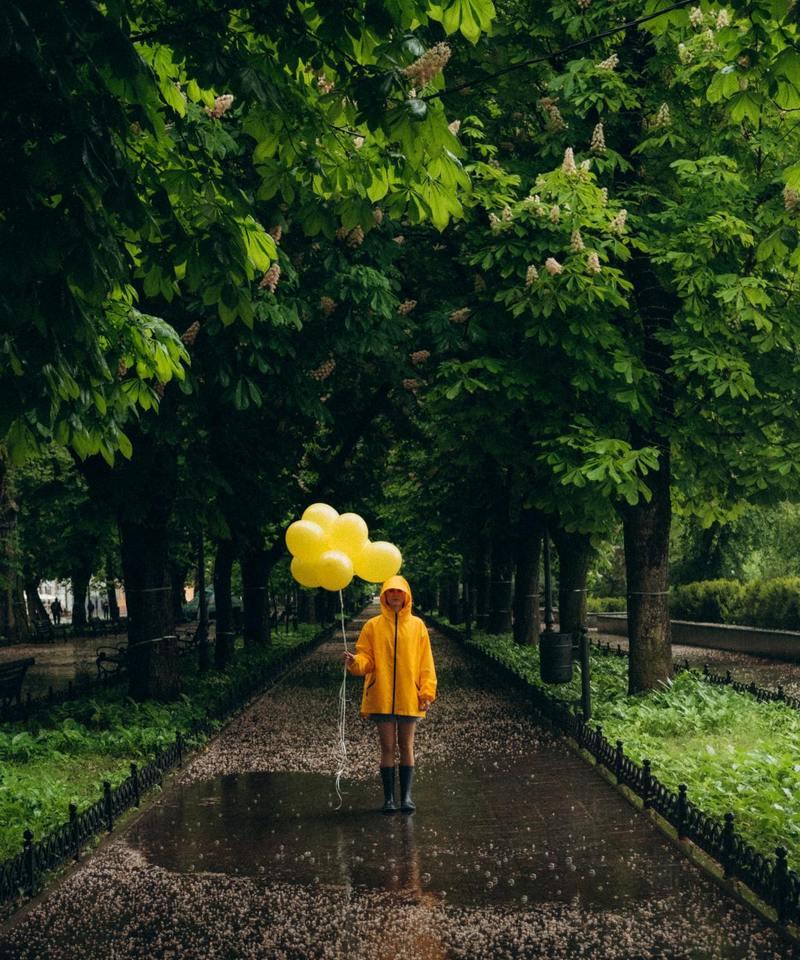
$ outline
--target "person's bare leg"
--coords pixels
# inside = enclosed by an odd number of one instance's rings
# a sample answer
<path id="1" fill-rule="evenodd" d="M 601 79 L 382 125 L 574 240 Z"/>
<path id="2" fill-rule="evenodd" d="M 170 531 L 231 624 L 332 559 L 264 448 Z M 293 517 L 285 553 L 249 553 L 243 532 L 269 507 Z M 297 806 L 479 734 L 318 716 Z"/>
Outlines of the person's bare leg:
<path id="1" fill-rule="evenodd" d="M 396 739 L 396 724 L 393 722 L 380 722 L 376 724 L 380 741 L 380 752 L 381 756 L 380 763 L 381 767 L 393 767 L 395 763 Z"/>
<path id="2" fill-rule="evenodd" d="M 414 749 L 414 742 L 417 723 L 411 723 L 402 723 L 397 725 L 399 742 L 400 760 L 400 764 L 406 766 L 414 766 L 415 762 Z"/>
<path id="3" fill-rule="evenodd" d="M 380 770 L 384 793 L 384 803 L 382 808 L 384 813 L 394 813 L 398 809 L 395 800 L 395 761 L 396 739 L 396 726 L 395 721 L 377 723 L 380 745 Z"/>

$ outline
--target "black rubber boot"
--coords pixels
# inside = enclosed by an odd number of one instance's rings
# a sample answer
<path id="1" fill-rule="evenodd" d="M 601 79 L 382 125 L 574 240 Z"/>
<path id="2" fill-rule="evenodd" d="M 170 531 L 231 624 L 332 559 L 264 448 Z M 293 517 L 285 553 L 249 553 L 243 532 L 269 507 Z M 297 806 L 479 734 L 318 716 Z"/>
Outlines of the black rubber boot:
<path id="1" fill-rule="evenodd" d="M 395 800 L 395 766 L 389 767 L 380 767 L 381 776 L 384 792 L 384 802 L 382 812 L 386 814 L 391 814 L 397 812 L 397 806 Z"/>
<path id="2" fill-rule="evenodd" d="M 415 811 L 416 807 L 412 799 L 411 794 L 414 778 L 415 766 L 409 766 L 399 765 L 401 798 L 400 811 L 406 813 L 411 813 Z"/>

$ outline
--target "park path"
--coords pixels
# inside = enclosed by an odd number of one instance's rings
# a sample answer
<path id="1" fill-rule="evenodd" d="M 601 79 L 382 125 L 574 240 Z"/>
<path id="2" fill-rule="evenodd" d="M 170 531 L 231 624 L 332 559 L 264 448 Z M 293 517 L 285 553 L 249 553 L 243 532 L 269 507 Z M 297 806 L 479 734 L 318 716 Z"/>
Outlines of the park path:
<path id="1" fill-rule="evenodd" d="M 344 958 L 348 960 L 521 958 L 629 960 L 794 957 L 793 948 L 704 877 L 559 738 L 537 726 L 522 695 L 496 687 L 470 657 L 433 630 L 441 696 L 418 732 L 416 815 L 381 816 L 374 729 L 356 716 L 361 682 L 348 680 L 348 761 L 342 809 L 338 809 L 332 782 L 341 640 L 323 645 L 232 723 L 131 826 L 110 841 L 39 904 L 0 933 L 0 957 L 36 960 L 298 958 Z"/>

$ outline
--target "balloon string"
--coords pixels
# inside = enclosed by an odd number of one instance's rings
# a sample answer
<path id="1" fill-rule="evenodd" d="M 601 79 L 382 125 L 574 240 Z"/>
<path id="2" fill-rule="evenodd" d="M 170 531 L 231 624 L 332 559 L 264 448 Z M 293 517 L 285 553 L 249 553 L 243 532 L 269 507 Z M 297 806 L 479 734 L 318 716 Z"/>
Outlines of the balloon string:
<path id="1" fill-rule="evenodd" d="M 339 802 L 336 810 L 341 809 L 343 802 L 340 786 L 347 762 L 347 747 L 345 737 L 346 710 L 347 704 L 346 693 L 347 665 L 346 662 L 343 666 L 343 676 L 340 688 L 338 718 L 338 728 L 339 738 L 337 746 L 337 765 L 335 781 L 335 789 Z M 347 652 L 347 640 L 345 622 L 345 614 L 342 591 L 339 590 L 341 617 L 342 638 L 345 652 Z"/>

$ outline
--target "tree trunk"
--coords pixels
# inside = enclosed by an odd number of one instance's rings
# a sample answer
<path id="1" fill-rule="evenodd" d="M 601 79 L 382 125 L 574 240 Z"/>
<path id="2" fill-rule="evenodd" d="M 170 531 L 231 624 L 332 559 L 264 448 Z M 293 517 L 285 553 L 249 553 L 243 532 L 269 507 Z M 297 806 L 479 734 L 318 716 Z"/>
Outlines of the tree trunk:
<path id="1" fill-rule="evenodd" d="M 154 699 L 167 700 L 176 698 L 180 691 L 178 663 L 167 645 L 154 643 L 157 639 L 174 634 L 174 624 L 171 598 L 172 590 L 168 569 L 167 526 L 165 518 L 163 523 L 137 523 L 130 520 L 121 520 L 119 524 L 123 572 L 128 613 L 129 693 L 136 700 Z"/>
<path id="2" fill-rule="evenodd" d="M 455 625 L 461 622 L 461 613 L 458 600 L 459 596 L 458 579 L 456 575 L 452 574 L 444 577 L 441 583 L 441 598 L 442 612 L 449 622 Z"/>
<path id="3" fill-rule="evenodd" d="M 495 499 L 492 505 L 491 554 L 490 564 L 491 574 L 489 614 L 487 628 L 488 633 L 497 635 L 512 632 L 511 604 L 512 598 L 512 581 L 514 554 L 510 520 L 510 482 L 508 476 L 503 476 L 497 486 L 495 492 Z"/>
<path id="4" fill-rule="evenodd" d="M 38 586 L 41 578 L 31 577 L 27 577 L 25 583 L 25 591 L 29 617 L 31 621 L 35 621 L 47 623 L 51 620 L 38 593 Z"/>
<path id="5" fill-rule="evenodd" d="M 267 595 L 267 583 L 270 567 L 267 551 L 262 548 L 249 547 L 240 556 L 243 588 L 243 632 L 245 645 L 261 644 L 269 645 L 271 641 L 270 623 L 268 614 Z"/>
<path id="6" fill-rule="evenodd" d="M 109 616 L 112 621 L 118 621 L 120 617 L 119 604 L 118 606 L 116 591 L 116 580 L 113 562 L 110 552 L 106 557 L 106 585 L 107 599 L 109 607 Z"/>
<path id="7" fill-rule="evenodd" d="M 556 527 L 552 532 L 552 537 L 557 549 L 559 558 L 559 630 L 563 633 L 576 633 L 586 625 L 586 585 L 589 567 L 594 553 L 589 534 L 568 532 Z"/>
<path id="8" fill-rule="evenodd" d="M 18 508 L 12 496 L 10 470 L 6 457 L 4 448 L 0 445 L 0 636 L 10 643 L 20 643 L 28 641 L 31 632 L 24 600 L 22 584 L 18 566 L 17 523 Z"/>
<path id="9" fill-rule="evenodd" d="M 72 626 L 73 630 L 79 630 L 87 627 L 87 607 L 86 609 L 87 596 L 91 574 L 82 569 L 78 569 L 73 571 L 71 579 L 72 583 L 73 604 L 72 615 Z"/>
<path id="10" fill-rule="evenodd" d="M 316 607 L 314 591 L 307 589 L 303 589 L 299 591 L 298 604 L 298 619 L 300 623 L 313 624 L 317 623 L 316 616 Z"/>
<path id="11" fill-rule="evenodd" d="M 170 565 L 171 598 L 173 615 L 174 622 L 181 622 L 183 618 L 183 606 L 186 602 L 185 595 L 185 586 L 186 568 Z"/>
<path id="12" fill-rule="evenodd" d="M 216 613 L 215 669 L 222 670 L 232 660 L 234 652 L 234 631 L 231 589 L 231 576 L 235 553 L 233 541 L 229 539 L 217 541 L 213 578 Z"/>
<path id="13" fill-rule="evenodd" d="M 669 541 L 671 517 L 669 452 L 662 448 L 658 473 L 649 473 L 647 482 L 653 494 L 649 503 L 642 498 L 636 506 L 624 508 L 623 515 L 627 585 L 628 629 L 630 646 L 629 669 L 629 693 L 636 693 L 657 688 L 670 678 L 672 669 L 671 640 L 668 597 L 669 585 Z"/>
<path id="14" fill-rule="evenodd" d="M 522 645 L 533 645 L 537 643 L 540 630 L 539 603 L 539 576 L 543 529 L 541 513 L 533 508 L 522 507 L 516 537 L 516 564 L 514 586 L 513 613 L 513 629 L 515 642 Z"/>
<path id="15" fill-rule="evenodd" d="M 482 532 L 478 538 L 473 574 L 475 601 L 475 621 L 477 630 L 485 630 L 488 622 L 489 598 L 488 553 L 488 539 L 486 533 Z"/>

